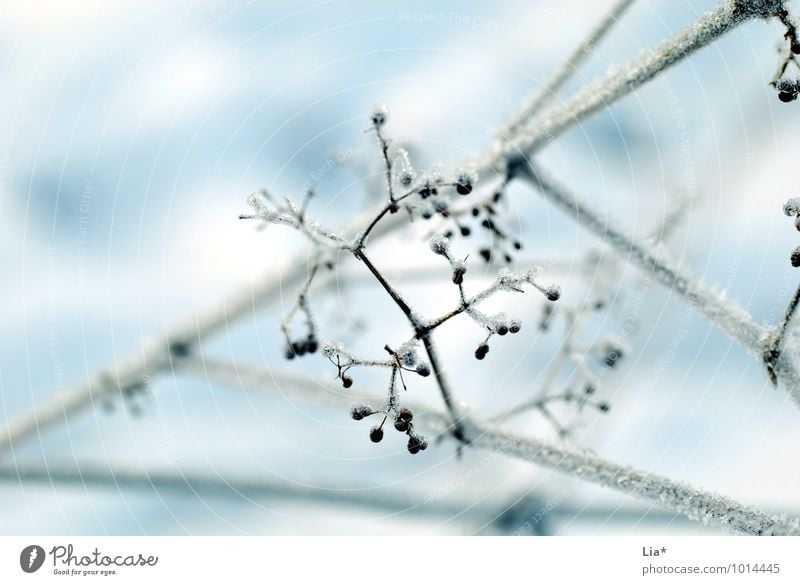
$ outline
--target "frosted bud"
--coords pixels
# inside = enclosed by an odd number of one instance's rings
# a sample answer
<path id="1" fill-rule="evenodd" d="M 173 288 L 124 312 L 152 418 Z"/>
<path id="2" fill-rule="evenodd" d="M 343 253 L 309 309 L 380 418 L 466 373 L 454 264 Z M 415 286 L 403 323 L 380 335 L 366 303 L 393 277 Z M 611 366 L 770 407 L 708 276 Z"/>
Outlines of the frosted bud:
<path id="1" fill-rule="evenodd" d="M 783 205 L 783 211 L 785 215 L 790 216 L 796 216 L 800 215 L 800 198 L 791 198 Z"/>
<path id="2" fill-rule="evenodd" d="M 388 107 L 383 104 L 376 104 L 372 109 L 370 114 L 370 118 L 372 125 L 376 128 L 380 128 L 385 125 L 388 118 L 389 112 Z"/>
<path id="3" fill-rule="evenodd" d="M 449 253 L 449 243 L 448 239 L 443 236 L 438 236 L 433 238 L 430 242 L 430 247 L 433 252 L 438 255 L 447 256 Z"/>

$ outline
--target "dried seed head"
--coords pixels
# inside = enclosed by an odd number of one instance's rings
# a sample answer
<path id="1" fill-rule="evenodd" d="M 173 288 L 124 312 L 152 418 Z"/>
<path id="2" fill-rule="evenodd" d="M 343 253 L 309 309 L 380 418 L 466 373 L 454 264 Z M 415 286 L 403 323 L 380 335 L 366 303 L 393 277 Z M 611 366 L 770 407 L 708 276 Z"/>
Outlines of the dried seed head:
<path id="1" fill-rule="evenodd" d="M 372 408 L 367 405 L 357 405 L 352 407 L 350 412 L 351 416 L 354 420 L 360 420 L 375 413 Z"/>

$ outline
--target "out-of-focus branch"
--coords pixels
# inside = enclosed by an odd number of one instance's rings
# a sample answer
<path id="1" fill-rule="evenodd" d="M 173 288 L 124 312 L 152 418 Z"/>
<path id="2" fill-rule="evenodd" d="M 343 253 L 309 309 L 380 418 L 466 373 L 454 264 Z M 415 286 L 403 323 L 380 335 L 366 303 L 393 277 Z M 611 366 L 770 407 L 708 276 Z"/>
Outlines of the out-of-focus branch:
<path id="1" fill-rule="evenodd" d="M 732 532 L 753 535 L 777 535 L 800 534 L 800 520 L 774 517 L 725 497 L 661 476 L 609 461 L 591 452 L 580 452 L 530 438 L 525 438 L 484 427 L 479 421 L 463 418 L 464 423 L 469 425 L 470 447 L 493 451 L 543 466 L 612 489 L 641 500 L 667 508 L 702 523 L 723 528 Z M 247 389 L 278 393 L 289 399 L 328 404 L 343 408 L 355 401 L 332 384 L 272 369 L 267 369 L 199 356 L 180 360 L 177 364 L 182 371 L 200 376 L 214 382 L 240 389 Z M 452 437 L 449 416 L 415 405 L 415 425 L 444 437 Z"/>
<path id="2" fill-rule="evenodd" d="M 17 483 L 25 487 L 35 486 L 122 491 L 167 492 L 190 497 L 220 497 L 244 499 L 267 498 L 272 500 L 295 501 L 339 508 L 348 506 L 395 516 L 436 517 L 471 523 L 479 523 L 486 527 L 501 524 L 498 529 L 520 529 L 531 519 L 532 513 L 541 512 L 547 504 L 545 497 L 529 494 L 513 499 L 511 505 L 505 502 L 459 502 L 449 498 L 435 498 L 415 497 L 407 492 L 383 490 L 307 486 L 285 481 L 269 481 L 262 478 L 225 478 L 218 475 L 182 472 L 170 469 L 157 471 L 83 464 L 73 467 L 24 464 L 0 465 L 0 481 L 9 484 Z M 561 501 L 547 510 L 547 517 L 568 521 L 577 518 L 584 520 L 609 520 L 635 522 L 687 522 L 684 518 L 660 509 L 598 506 L 584 507 Z"/>
<path id="3" fill-rule="evenodd" d="M 608 34 L 619 21 L 622 15 L 635 0 L 616 0 L 607 13 L 590 31 L 581 43 L 559 67 L 548 81 L 534 92 L 528 99 L 522 109 L 498 130 L 497 135 L 501 138 L 515 136 L 519 130 L 527 125 L 540 110 L 543 106 L 553 99 L 557 93 L 592 53 L 597 44 Z"/>

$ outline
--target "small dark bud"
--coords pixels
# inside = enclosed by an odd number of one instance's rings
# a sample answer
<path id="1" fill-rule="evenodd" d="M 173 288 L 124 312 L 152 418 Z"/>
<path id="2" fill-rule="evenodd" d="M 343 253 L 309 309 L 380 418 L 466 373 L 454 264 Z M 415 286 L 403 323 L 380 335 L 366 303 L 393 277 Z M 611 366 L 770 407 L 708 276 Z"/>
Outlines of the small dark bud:
<path id="1" fill-rule="evenodd" d="M 792 253 L 790 258 L 791 262 L 792 267 L 800 267 L 800 247 L 797 247 Z"/>
<path id="2" fill-rule="evenodd" d="M 479 250 L 479 254 L 484 260 L 487 263 L 491 261 L 491 250 L 487 248 L 483 248 Z"/>
<path id="3" fill-rule="evenodd" d="M 349 388 L 353 385 L 353 381 L 351 377 L 344 375 L 342 377 L 342 383 L 344 388 Z"/>
<path id="4" fill-rule="evenodd" d="M 473 208 L 471 212 L 473 217 L 477 217 L 480 213 L 480 212 L 479 208 L 475 207 L 477 208 Z"/>
<path id="5" fill-rule="evenodd" d="M 373 443 L 378 443 L 382 440 L 384 436 L 384 430 L 380 427 L 373 427 L 370 431 L 369 435 L 370 439 Z"/>
<path id="6" fill-rule="evenodd" d="M 516 320 L 512 321 L 509 328 L 509 332 L 513 334 L 519 333 L 521 329 L 521 322 Z"/>
<path id="7" fill-rule="evenodd" d="M 452 276 L 452 282 L 457 285 L 463 284 L 464 276 L 466 271 L 466 267 L 462 266 L 458 266 L 458 267 L 454 269 Z"/>
<path id="8" fill-rule="evenodd" d="M 512 261 L 513 260 L 510 254 L 506 253 L 504 256 L 504 259 L 507 264 L 510 264 Z"/>
<path id="9" fill-rule="evenodd" d="M 391 203 L 389 207 L 389 213 L 392 214 L 397 213 L 400 209 L 398 204 L 396 203 Z"/>
<path id="10" fill-rule="evenodd" d="M 493 202 L 497 203 L 502 199 L 503 193 L 500 191 L 496 192 L 495 192 L 493 196 Z"/>
<path id="11" fill-rule="evenodd" d="M 587 383 L 584 388 L 584 393 L 588 395 L 591 395 L 595 393 L 596 389 L 595 385 L 590 383 Z"/>
<path id="12" fill-rule="evenodd" d="M 606 356 L 604 360 L 604 364 L 608 367 L 611 368 L 615 367 L 623 355 L 615 350 L 611 350 Z"/>
<path id="13" fill-rule="evenodd" d="M 548 300 L 554 302 L 559 300 L 561 295 L 561 289 L 557 286 L 553 285 L 544 290 L 545 295 Z"/>
<path id="14" fill-rule="evenodd" d="M 522 248 L 522 243 L 519 241 L 515 241 L 513 244 L 514 249 L 517 250 L 521 250 Z"/>
<path id="15" fill-rule="evenodd" d="M 598 404 L 598 408 L 601 412 L 605 413 L 609 412 L 611 407 L 609 403 L 605 402 L 602 402 Z"/>
<path id="16" fill-rule="evenodd" d="M 431 373 L 430 367 L 427 364 L 423 363 L 419 363 L 416 367 L 416 373 L 421 376 L 424 377 L 428 377 Z"/>

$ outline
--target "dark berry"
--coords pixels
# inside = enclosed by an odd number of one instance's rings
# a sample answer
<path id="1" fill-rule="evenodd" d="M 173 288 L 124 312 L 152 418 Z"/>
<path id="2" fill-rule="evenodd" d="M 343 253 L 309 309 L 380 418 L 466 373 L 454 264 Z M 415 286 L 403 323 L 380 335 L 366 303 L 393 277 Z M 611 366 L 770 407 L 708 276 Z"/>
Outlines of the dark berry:
<path id="1" fill-rule="evenodd" d="M 294 348 L 291 346 L 287 346 L 284 351 L 284 356 L 287 360 L 291 360 L 295 358 L 296 354 Z"/>
<path id="2" fill-rule="evenodd" d="M 458 183 L 456 186 L 456 190 L 458 194 L 463 195 L 467 195 L 471 193 L 472 191 L 472 185 L 468 184 L 466 184 Z"/>
<path id="3" fill-rule="evenodd" d="M 496 329 L 496 333 L 501 336 L 504 336 L 509 333 L 509 327 L 504 324 L 500 324 Z"/>
<path id="4" fill-rule="evenodd" d="M 308 352 L 313 354 L 317 351 L 319 346 L 317 340 L 313 337 L 309 337 L 306 343 L 306 348 Z"/>
<path id="5" fill-rule="evenodd" d="M 605 413 L 610 411 L 610 404 L 606 402 L 602 402 L 598 404 L 598 408 L 600 411 Z"/>
<path id="6" fill-rule="evenodd" d="M 428 365 L 423 363 L 419 363 L 416 367 L 416 373 L 422 377 L 426 377 L 430 375 L 431 371 Z"/>
<path id="7" fill-rule="evenodd" d="M 467 226 L 461 226 L 460 228 L 460 232 L 463 237 L 469 237 L 471 234 L 471 229 Z"/>
<path id="8" fill-rule="evenodd" d="M 402 432 L 407 432 L 409 428 L 409 424 L 408 422 L 398 418 L 399 419 L 396 419 L 394 423 L 394 427 L 397 431 Z"/>
<path id="9" fill-rule="evenodd" d="M 477 208 L 473 208 L 471 212 L 473 217 L 477 217 L 480 213 L 480 212 L 479 208 L 475 207 Z"/>
<path id="10" fill-rule="evenodd" d="M 489 350 L 489 345 L 484 343 L 479 346 L 475 351 L 475 357 L 479 360 L 483 360 L 486 356 Z"/>
<path id="11" fill-rule="evenodd" d="M 307 351 L 307 346 L 305 342 L 292 342 L 292 348 L 297 356 L 304 356 Z"/>
<path id="12" fill-rule="evenodd" d="M 370 431 L 370 440 L 374 443 L 378 443 L 382 440 L 384 436 L 384 430 L 380 427 L 373 427 Z"/>
<path id="13" fill-rule="evenodd" d="M 412 454 L 416 454 L 423 450 L 427 449 L 427 442 L 423 438 L 416 436 L 410 436 L 407 447 L 409 452 Z"/>
<path id="14" fill-rule="evenodd" d="M 407 422 L 411 422 L 413 418 L 413 413 L 410 409 L 406 408 L 401 408 L 398 413 L 398 419 Z"/>
<path id="15" fill-rule="evenodd" d="M 521 322 L 517 321 L 512 321 L 509 328 L 509 332 L 513 334 L 519 333 L 521 329 Z"/>
<path id="16" fill-rule="evenodd" d="M 397 213 L 399 210 L 399 205 L 396 203 L 391 203 L 388 209 L 389 209 L 389 213 L 392 214 Z"/>
<path id="17" fill-rule="evenodd" d="M 353 384 L 353 380 L 349 376 L 343 375 L 342 378 L 342 383 L 344 388 L 350 388 Z"/>
<path id="18" fill-rule="evenodd" d="M 518 241 L 515 241 L 513 244 L 514 249 L 517 250 L 521 250 L 522 248 L 522 243 Z"/>
<path id="19" fill-rule="evenodd" d="M 796 42 L 793 42 L 790 48 L 792 53 L 798 55 L 796 54 L 800 54 L 800 43 Z"/>
<path id="20" fill-rule="evenodd" d="M 559 287 L 555 286 L 549 286 L 545 291 L 545 295 L 548 300 L 554 302 L 559 300 L 561 295 L 561 291 Z"/>
<path id="21" fill-rule="evenodd" d="M 784 103 L 786 103 L 796 100 L 797 94 L 793 92 L 785 91 L 780 91 L 778 94 L 779 100 Z"/>
<path id="22" fill-rule="evenodd" d="M 491 258 L 491 250 L 487 248 L 483 248 L 479 250 L 480 257 L 481 256 L 484 260 L 486 263 L 490 262 Z"/>
<path id="23" fill-rule="evenodd" d="M 604 363 L 607 367 L 612 368 L 616 366 L 618 362 L 621 358 L 621 354 L 616 351 L 611 350 L 605 357 Z"/>
<path id="24" fill-rule="evenodd" d="M 457 285 L 463 284 L 464 276 L 466 271 L 466 267 L 460 266 L 453 270 L 452 278 L 452 282 Z"/>

